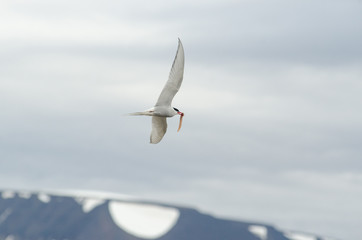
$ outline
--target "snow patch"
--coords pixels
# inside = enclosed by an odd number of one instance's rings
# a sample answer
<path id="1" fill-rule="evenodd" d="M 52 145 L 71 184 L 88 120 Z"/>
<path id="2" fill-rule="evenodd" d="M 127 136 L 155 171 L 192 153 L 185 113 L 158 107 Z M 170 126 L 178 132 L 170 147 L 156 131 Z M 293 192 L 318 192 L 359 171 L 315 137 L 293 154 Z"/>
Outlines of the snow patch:
<path id="1" fill-rule="evenodd" d="M 110 201 L 108 207 L 109 207 L 109 211 L 115 223 L 121 228 L 128 233 L 137 237 L 148 239 L 155 239 L 160 237 L 167 233 L 176 223 L 178 219 L 180 214 L 178 209 L 174 208 L 148 204 L 134 203 L 114 201 Z"/>
<path id="2" fill-rule="evenodd" d="M 75 199 L 81 206 L 82 204 L 82 208 L 83 212 L 87 213 L 91 211 L 96 207 L 104 203 L 105 201 L 104 199 L 88 198 L 77 198 Z"/>
<path id="3" fill-rule="evenodd" d="M 8 199 L 16 197 L 15 196 L 15 192 L 11 191 L 3 191 L 2 194 L 2 198 L 4 199 Z"/>
<path id="4" fill-rule="evenodd" d="M 18 192 L 18 196 L 21 198 L 28 199 L 30 198 L 32 194 L 29 192 Z"/>
<path id="5" fill-rule="evenodd" d="M 267 235 L 268 231 L 266 227 L 258 225 L 250 225 L 248 229 L 249 231 L 258 237 L 262 240 L 266 240 L 267 239 Z"/>
<path id="6" fill-rule="evenodd" d="M 8 217 L 12 212 L 13 211 L 9 208 L 8 208 L 0 214 L 0 224 L 2 224 Z"/>
<path id="7" fill-rule="evenodd" d="M 283 235 L 291 240 L 317 240 L 317 237 L 313 235 L 301 233 L 288 232 Z"/>
<path id="8" fill-rule="evenodd" d="M 86 198 L 101 199 L 105 200 L 109 199 L 118 200 L 135 200 L 137 199 L 129 195 L 120 194 L 111 192 L 97 191 L 77 190 L 53 190 L 51 191 L 47 191 L 49 194 L 57 196 L 67 196 L 75 198 Z"/>
<path id="9" fill-rule="evenodd" d="M 15 236 L 11 235 L 9 235 L 4 239 L 7 240 L 15 240 L 16 239 Z"/>
<path id="10" fill-rule="evenodd" d="M 46 203 L 50 202 L 51 198 L 50 196 L 44 193 L 39 193 L 38 195 L 38 199 L 43 202 Z"/>

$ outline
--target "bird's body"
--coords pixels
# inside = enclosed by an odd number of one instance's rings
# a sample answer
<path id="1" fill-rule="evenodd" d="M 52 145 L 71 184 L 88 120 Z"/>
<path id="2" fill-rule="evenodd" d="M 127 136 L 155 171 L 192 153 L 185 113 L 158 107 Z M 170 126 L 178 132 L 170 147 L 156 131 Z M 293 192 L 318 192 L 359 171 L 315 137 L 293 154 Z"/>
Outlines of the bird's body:
<path id="1" fill-rule="evenodd" d="M 175 95 L 178 91 L 181 85 L 183 79 L 184 65 L 184 52 L 182 44 L 179 38 L 178 48 L 170 73 L 169 78 L 160 95 L 154 107 L 142 112 L 136 112 L 129 115 L 137 115 L 152 116 L 152 130 L 150 138 L 150 143 L 156 144 L 160 142 L 165 134 L 167 130 L 167 124 L 166 117 L 172 117 L 176 115 L 180 115 L 180 122 L 178 131 L 180 130 L 182 123 L 182 119 L 184 114 L 177 109 L 171 106 L 172 101 Z"/>
<path id="2" fill-rule="evenodd" d="M 129 114 L 132 115 L 139 115 L 150 116 L 167 117 L 172 117 L 178 114 L 172 107 L 168 106 L 156 106 L 142 112 L 137 112 Z"/>

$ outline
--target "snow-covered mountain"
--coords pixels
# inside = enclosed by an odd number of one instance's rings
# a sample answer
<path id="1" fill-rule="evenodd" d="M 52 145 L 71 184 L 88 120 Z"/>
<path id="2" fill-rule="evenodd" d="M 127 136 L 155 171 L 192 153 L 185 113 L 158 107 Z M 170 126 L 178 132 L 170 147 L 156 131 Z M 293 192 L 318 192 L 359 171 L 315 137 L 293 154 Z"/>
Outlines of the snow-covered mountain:
<path id="1" fill-rule="evenodd" d="M 138 240 L 147 239 L 170 240 L 333 240 L 312 235 L 281 231 L 269 225 L 247 222 L 221 219 L 201 213 L 194 209 L 152 202 L 142 201 L 115 194 L 69 192 L 65 193 L 8 191 L 0 191 L 0 240 Z"/>

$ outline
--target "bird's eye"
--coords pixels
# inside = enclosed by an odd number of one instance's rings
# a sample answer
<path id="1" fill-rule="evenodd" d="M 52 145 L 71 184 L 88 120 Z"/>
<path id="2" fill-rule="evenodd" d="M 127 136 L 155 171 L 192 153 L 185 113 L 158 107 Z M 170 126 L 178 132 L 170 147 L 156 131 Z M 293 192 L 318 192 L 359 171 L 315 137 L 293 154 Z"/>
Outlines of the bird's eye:
<path id="1" fill-rule="evenodd" d="M 176 111 L 178 112 L 180 111 L 176 108 L 172 108 Z"/>

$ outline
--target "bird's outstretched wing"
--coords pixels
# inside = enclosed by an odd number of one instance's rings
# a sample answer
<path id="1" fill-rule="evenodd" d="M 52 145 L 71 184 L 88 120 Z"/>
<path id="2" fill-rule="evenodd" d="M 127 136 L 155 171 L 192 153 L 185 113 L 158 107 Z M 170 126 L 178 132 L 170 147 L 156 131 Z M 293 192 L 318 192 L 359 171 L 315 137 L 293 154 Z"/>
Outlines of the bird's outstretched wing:
<path id="1" fill-rule="evenodd" d="M 155 106 L 171 106 L 171 103 L 174 97 L 178 91 L 181 85 L 183 79 L 184 67 L 184 50 L 181 42 L 179 38 L 178 44 L 178 48 L 171 70 L 169 76 L 169 78 L 160 95 Z"/>
<path id="2" fill-rule="evenodd" d="M 155 144 L 159 143 L 161 141 L 167 130 L 167 124 L 166 117 L 162 117 L 154 116 L 152 118 L 152 130 L 150 138 L 150 143 Z"/>

